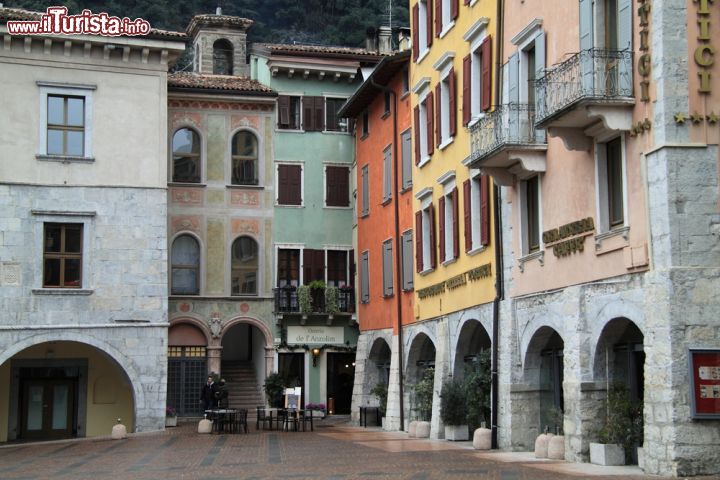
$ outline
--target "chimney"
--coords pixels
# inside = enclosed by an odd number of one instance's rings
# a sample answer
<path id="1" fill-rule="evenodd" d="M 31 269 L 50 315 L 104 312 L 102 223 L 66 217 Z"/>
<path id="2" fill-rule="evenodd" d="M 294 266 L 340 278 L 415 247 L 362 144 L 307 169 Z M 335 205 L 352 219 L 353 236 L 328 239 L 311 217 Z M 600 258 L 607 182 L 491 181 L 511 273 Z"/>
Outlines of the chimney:
<path id="1" fill-rule="evenodd" d="M 366 50 L 371 51 L 377 51 L 376 38 L 376 29 L 373 27 L 368 27 L 366 30 Z"/>
<path id="2" fill-rule="evenodd" d="M 407 27 L 400 27 L 398 33 L 398 50 L 403 51 L 408 50 L 411 46 L 411 42 L 410 29 Z"/>
<path id="3" fill-rule="evenodd" d="M 222 15 L 222 8 L 219 6 L 216 7 L 216 13 L 214 14 L 218 15 Z"/>
<path id="4" fill-rule="evenodd" d="M 391 34 L 392 32 L 391 27 L 386 26 L 382 26 L 379 28 L 378 39 L 378 49 L 379 53 L 384 54 L 392 54 L 392 49 Z"/>

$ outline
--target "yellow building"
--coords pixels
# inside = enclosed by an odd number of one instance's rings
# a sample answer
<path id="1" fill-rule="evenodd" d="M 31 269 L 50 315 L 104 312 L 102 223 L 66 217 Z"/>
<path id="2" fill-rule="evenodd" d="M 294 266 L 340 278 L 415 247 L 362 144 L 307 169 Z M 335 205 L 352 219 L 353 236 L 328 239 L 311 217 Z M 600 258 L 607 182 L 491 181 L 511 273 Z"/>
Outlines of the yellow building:
<path id="1" fill-rule="evenodd" d="M 416 273 L 415 278 L 415 322 L 404 329 L 405 384 L 412 385 L 420 380 L 426 368 L 434 366 L 434 395 L 431 419 L 431 437 L 442 438 L 444 434 L 439 414 L 439 395 L 443 381 L 449 377 L 462 378 L 466 368 L 476 362 L 484 351 L 490 351 L 493 326 L 493 301 L 496 295 L 494 277 L 496 271 L 493 214 L 494 197 L 491 178 L 465 165 L 470 159 L 470 128 L 493 108 L 496 76 L 496 2 L 474 0 L 420 0 L 410 2 L 413 44 L 410 78 L 414 141 L 413 198 Z M 427 418 L 427 413 L 420 412 L 412 388 L 405 391 L 406 419 Z"/>

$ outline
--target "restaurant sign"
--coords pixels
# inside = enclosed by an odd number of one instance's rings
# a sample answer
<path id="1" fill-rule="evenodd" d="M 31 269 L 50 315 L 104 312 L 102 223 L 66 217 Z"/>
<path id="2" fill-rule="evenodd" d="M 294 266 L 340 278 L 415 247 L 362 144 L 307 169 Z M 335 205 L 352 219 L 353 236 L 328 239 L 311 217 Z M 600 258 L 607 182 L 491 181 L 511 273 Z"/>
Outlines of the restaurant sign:
<path id="1" fill-rule="evenodd" d="M 491 264 L 489 263 L 472 269 L 452 277 L 446 280 L 418 290 L 418 297 L 421 299 L 432 296 L 440 295 L 446 291 L 446 289 L 453 290 L 467 284 L 468 281 L 474 281 L 489 277 L 492 275 Z"/>
<path id="2" fill-rule="evenodd" d="M 287 326 L 287 340 L 288 344 L 344 344 L 344 327 L 316 326 Z"/>

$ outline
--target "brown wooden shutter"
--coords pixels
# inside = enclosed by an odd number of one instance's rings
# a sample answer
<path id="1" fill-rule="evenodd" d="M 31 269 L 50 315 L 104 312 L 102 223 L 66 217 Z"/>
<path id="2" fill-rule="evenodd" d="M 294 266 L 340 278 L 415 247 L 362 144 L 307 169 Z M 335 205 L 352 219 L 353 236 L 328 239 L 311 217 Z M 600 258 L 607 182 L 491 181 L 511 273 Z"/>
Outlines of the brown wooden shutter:
<path id="1" fill-rule="evenodd" d="M 345 207 L 349 206 L 349 172 L 348 168 L 344 167 L 337 167 L 337 172 L 336 176 L 337 184 L 338 205 Z"/>
<path id="2" fill-rule="evenodd" d="M 416 270 L 418 273 L 423 271 L 423 241 L 422 218 L 422 210 L 415 213 L 415 243 Z"/>
<path id="3" fill-rule="evenodd" d="M 430 237 L 430 258 L 431 268 L 435 268 L 437 263 L 437 258 L 435 244 L 436 246 L 436 238 L 435 215 L 434 206 L 430 204 L 429 211 L 429 223 L 430 231 L 429 229 Z"/>
<path id="4" fill-rule="evenodd" d="M 458 192 L 457 188 L 454 188 L 451 194 L 452 202 L 453 224 L 453 258 L 458 258 L 459 254 L 459 207 Z"/>
<path id="5" fill-rule="evenodd" d="M 356 284 L 355 280 L 356 272 L 356 266 L 355 262 L 354 249 L 349 251 L 349 256 L 348 260 L 349 264 L 349 284 L 350 286 L 354 286 Z"/>
<path id="6" fill-rule="evenodd" d="M 471 222 L 472 214 L 471 187 L 471 180 L 470 179 L 463 181 L 463 191 L 464 213 L 464 233 L 465 251 L 468 252 L 472 249 L 472 226 Z"/>
<path id="7" fill-rule="evenodd" d="M 413 61 L 417 62 L 419 55 L 419 5 L 417 2 L 412 9 L 412 45 Z"/>
<path id="8" fill-rule="evenodd" d="M 415 132 L 418 132 L 414 137 L 415 164 L 417 165 L 420 163 L 421 159 L 420 137 L 419 133 L 421 128 L 420 123 L 420 114 L 419 105 L 414 106 L 414 112 Z"/>
<path id="9" fill-rule="evenodd" d="M 325 277 L 325 267 L 324 262 L 325 254 L 324 250 L 304 249 L 303 254 L 304 284 L 306 285 L 313 281 L 318 280 L 324 281 Z"/>
<path id="10" fill-rule="evenodd" d="M 435 108 L 435 121 L 436 143 L 438 147 L 442 144 L 442 110 L 441 105 L 442 101 L 441 90 L 441 83 L 438 83 L 435 88 L 435 99 L 436 103 Z"/>
<path id="11" fill-rule="evenodd" d="M 482 175 L 480 183 L 480 197 L 481 219 L 481 245 L 488 245 L 490 242 L 489 234 L 490 226 L 489 201 L 489 177 L 486 175 Z"/>
<path id="12" fill-rule="evenodd" d="M 303 96 L 302 99 L 302 117 L 303 130 L 308 131 L 315 131 L 314 122 L 314 97 Z"/>
<path id="13" fill-rule="evenodd" d="M 492 83 L 492 45 L 491 36 L 487 36 L 481 45 L 482 67 L 481 65 L 482 89 L 481 97 L 482 103 L 482 109 L 487 110 L 491 107 Z"/>
<path id="14" fill-rule="evenodd" d="M 316 131 L 324 131 L 324 104 L 325 100 L 324 97 L 314 97 L 314 113 L 315 117 L 314 122 L 314 126 Z"/>
<path id="15" fill-rule="evenodd" d="M 302 205 L 302 167 L 298 165 L 293 165 L 291 166 L 286 166 L 288 171 L 287 175 L 288 181 L 288 204 L 295 205 Z"/>
<path id="16" fill-rule="evenodd" d="M 326 188 L 325 197 L 326 197 L 325 201 L 327 206 L 335 206 L 337 200 L 336 191 L 336 186 L 335 171 L 333 167 L 328 166 L 325 170 L 325 180 Z"/>
<path id="17" fill-rule="evenodd" d="M 288 181 L 288 170 L 286 165 L 278 165 L 278 204 L 283 205 L 288 204 L 288 198 L 290 191 L 290 187 Z"/>
<path id="18" fill-rule="evenodd" d="M 434 98 L 433 93 L 431 90 L 426 97 L 426 106 L 427 128 L 427 147 L 428 155 L 432 155 L 434 151 Z"/>
<path id="19" fill-rule="evenodd" d="M 471 120 L 472 114 L 471 91 L 472 93 L 471 82 L 472 77 L 471 72 L 472 67 L 471 62 L 471 56 L 469 53 L 463 60 L 463 78 L 462 93 L 463 97 L 462 101 L 463 115 L 463 125 L 467 126 Z"/>
<path id="20" fill-rule="evenodd" d="M 446 256 L 445 233 L 445 196 L 440 196 L 438 203 L 439 229 L 439 253 L 441 262 L 445 260 Z"/>
<path id="21" fill-rule="evenodd" d="M 443 0 L 435 0 L 434 19 L 435 37 L 439 37 L 442 30 L 442 6 Z"/>
<path id="22" fill-rule="evenodd" d="M 432 45 L 433 39 L 433 7 L 432 0 L 427 0 L 426 5 L 426 28 L 427 32 L 426 37 L 426 45 L 428 48 Z M 440 2 L 443 0 L 434 0 Z"/>
<path id="23" fill-rule="evenodd" d="M 451 67 L 449 74 L 449 134 L 452 138 L 456 133 L 456 123 L 457 119 L 456 110 L 456 80 L 455 76 L 454 67 Z"/>
<path id="24" fill-rule="evenodd" d="M 278 119 L 278 124 L 285 127 L 289 126 L 290 118 L 290 97 L 285 95 L 279 95 L 278 98 L 278 108 L 279 112 Z"/>
<path id="25" fill-rule="evenodd" d="M 459 0 L 450 0 L 450 8 L 451 10 L 450 15 L 452 20 L 454 20 L 458 17 L 459 9 Z"/>

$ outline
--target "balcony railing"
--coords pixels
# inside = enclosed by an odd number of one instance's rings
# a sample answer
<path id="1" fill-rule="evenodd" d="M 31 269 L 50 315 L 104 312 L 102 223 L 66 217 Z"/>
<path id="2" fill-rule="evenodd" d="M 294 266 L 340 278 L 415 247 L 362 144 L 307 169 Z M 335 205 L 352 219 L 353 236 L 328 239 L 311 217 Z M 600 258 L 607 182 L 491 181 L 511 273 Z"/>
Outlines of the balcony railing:
<path id="1" fill-rule="evenodd" d="M 513 103 L 499 106 L 491 113 L 487 115 L 471 128 L 471 155 L 473 161 L 480 161 L 507 147 L 542 145 L 546 143 L 546 136 L 544 130 L 535 129 L 535 110 L 533 106 L 525 104 L 517 104 Z"/>
<path id="2" fill-rule="evenodd" d="M 546 75 L 536 81 L 536 120 L 539 126 L 547 126 L 543 124 L 559 112 L 575 103 L 586 99 L 611 104 L 615 100 L 626 100 L 633 95 L 632 74 L 633 56 L 630 50 L 614 50 L 588 49 L 575 54 L 564 62 L 546 71 Z"/>
<path id="3" fill-rule="evenodd" d="M 303 309 L 300 290 L 306 287 L 290 288 L 282 287 L 274 289 L 275 309 L 275 313 L 318 314 L 351 313 L 355 313 L 355 297 L 353 288 L 318 288 L 308 289 L 310 303 Z"/>

